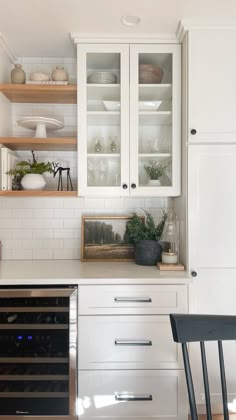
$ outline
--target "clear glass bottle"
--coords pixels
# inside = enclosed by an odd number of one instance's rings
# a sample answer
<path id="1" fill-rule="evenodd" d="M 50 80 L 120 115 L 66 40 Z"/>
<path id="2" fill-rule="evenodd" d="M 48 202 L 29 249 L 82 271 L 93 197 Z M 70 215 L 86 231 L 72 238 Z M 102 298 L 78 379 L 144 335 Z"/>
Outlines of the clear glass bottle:
<path id="1" fill-rule="evenodd" d="M 94 149 L 96 153 L 101 153 L 103 150 L 103 142 L 102 140 L 104 139 L 100 138 L 97 138 L 96 142 L 95 143 Z"/>
<path id="2" fill-rule="evenodd" d="M 117 137 L 112 137 L 111 140 L 110 146 L 110 150 L 112 153 L 116 153 L 117 151 Z"/>

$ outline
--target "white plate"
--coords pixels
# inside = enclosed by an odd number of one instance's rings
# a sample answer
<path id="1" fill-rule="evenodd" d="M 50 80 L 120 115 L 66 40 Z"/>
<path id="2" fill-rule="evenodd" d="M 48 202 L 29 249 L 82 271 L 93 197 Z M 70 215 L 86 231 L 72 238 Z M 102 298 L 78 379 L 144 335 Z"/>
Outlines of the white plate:
<path id="1" fill-rule="evenodd" d="M 103 103 L 107 111 L 120 111 L 120 102 L 118 101 L 103 101 Z"/>
<path id="2" fill-rule="evenodd" d="M 156 111 L 160 106 L 162 102 L 163 101 L 140 101 L 139 104 L 139 111 Z"/>

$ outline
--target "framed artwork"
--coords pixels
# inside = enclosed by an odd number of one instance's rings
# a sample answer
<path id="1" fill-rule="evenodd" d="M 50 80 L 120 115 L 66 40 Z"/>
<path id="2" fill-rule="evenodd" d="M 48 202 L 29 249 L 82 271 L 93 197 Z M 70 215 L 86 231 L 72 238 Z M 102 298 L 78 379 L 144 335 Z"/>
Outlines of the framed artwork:
<path id="1" fill-rule="evenodd" d="M 132 261 L 134 258 L 134 244 L 129 243 L 129 239 L 126 233 L 126 223 L 133 217 L 123 216 L 82 216 L 82 227 L 81 236 L 82 240 L 81 253 L 81 261 Z M 140 218 L 144 220 L 144 217 Z"/>

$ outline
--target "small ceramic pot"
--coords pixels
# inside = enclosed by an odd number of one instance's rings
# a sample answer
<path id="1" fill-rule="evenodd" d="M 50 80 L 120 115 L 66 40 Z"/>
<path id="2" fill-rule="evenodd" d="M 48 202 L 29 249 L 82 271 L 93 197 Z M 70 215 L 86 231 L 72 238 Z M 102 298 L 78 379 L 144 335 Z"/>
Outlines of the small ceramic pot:
<path id="1" fill-rule="evenodd" d="M 17 64 L 14 65 L 14 67 L 11 72 L 11 80 L 13 84 L 24 84 L 26 76 L 24 70 L 22 69 L 22 65 L 17 63 Z"/>
<path id="2" fill-rule="evenodd" d="M 45 187 L 46 183 L 45 179 L 44 179 L 43 175 L 39 174 L 27 174 L 22 178 L 21 183 L 23 189 L 28 190 L 41 190 Z"/>
<path id="3" fill-rule="evenodd" d="M 172 252 L 164 252 L 163 250 L 162 255 L 162 262 L 166 264 L 176 264 L 178 261 L 178 257 L 176 253 Z"/>
<path id="4" fill-rule="evenodd" d="M 49 81 L 49 79 L 50 79 L 48 74 L 43 72 L 34 72 L 30 74 L 30 80 L 33 81 Z"/>
<path id="5" fill-rule="evenodd" d="M 136 244 L 135 249 L 135 260 L 136 264 L 141 265 L 149 266 L 156 265 L 157 261 L 161 261 L 161 254 L 162 248 L 158 241 L 150 240 L 141 240 L 140 242 Z"/>
<path id="6" fill-rule="evenodd" d="M 149 179 L 148 184 L 150 186 L 160 186 L 161 184 L 160 180 L 158 179 Z"/>
<path id="7" fill-rule="evenodd" d="M 52 75 L 52 80 L 55 81 L 68 81 L 68 74 L 64 69 L 64 67 L 57 66 L 55 70 L 53 70 Z"/>

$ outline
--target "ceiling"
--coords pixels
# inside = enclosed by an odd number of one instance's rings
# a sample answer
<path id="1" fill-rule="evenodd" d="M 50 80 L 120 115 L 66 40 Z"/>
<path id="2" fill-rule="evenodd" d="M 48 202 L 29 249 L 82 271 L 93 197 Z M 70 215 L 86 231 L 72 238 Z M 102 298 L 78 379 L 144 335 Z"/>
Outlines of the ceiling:
<path id="1" fill-rule="evenodd" d="M 180 19 L 194 19 L 200 22 L 216 21 L 218 23 L 233 23 L 231 19 L 236 19 L 236 0 L 230 0 L 100 0 L 4 0 L 0 0 L 0 32 L 13 52 L 18 57 L 62 57 L 75 57 L 75 49 L 70 38 L 70 32 L 102 34 L 106 33 L 123 34 L 131 35 L 136 34 L 174 34 Z M 121 24 L 120 19 L 124 15 L 139 15 L 142 23 L 135 27 L 127 27 Z"/>

